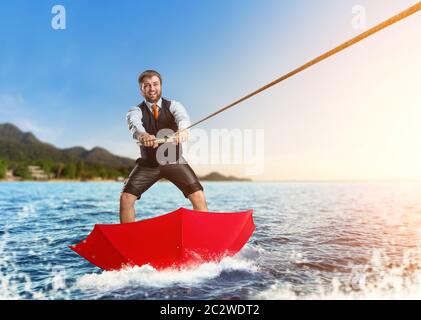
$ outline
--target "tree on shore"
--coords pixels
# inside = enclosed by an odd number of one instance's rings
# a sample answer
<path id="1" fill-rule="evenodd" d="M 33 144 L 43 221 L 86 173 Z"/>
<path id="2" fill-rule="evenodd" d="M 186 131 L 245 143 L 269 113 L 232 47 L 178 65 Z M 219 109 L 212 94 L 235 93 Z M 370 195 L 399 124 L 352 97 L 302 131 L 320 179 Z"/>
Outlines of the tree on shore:
<path id="1" fill-rule="evenodd" d="M 50 174 L 53 173 L 55 163 L 51 160 L 42 159 L 44 160 L 40 160 L 36 161 L 35 165 L 39 166 L 46 174 Z"/>
<path id="2" fill-rule="evenodd" d="M 37 166 L 44 171 L 44 173 L 57 179 L 67 179 L 88 180 L 97 178 L 106 179 L 115 179 L 122 176 L 127 176 L 132 168 L 130 167 L 123 167 L 115 168 L 100 164 L 86 163 L 82 160 L 75 162 L 54 162 L 50 160 L 24 161 L 8 161 L 0 157 L 0 180 L 5 178 L 7 169 L 13 169 L 14 175 L 22 178 L 22 180 L 31 180 L 33 179 L 28 168 L 29 165 Z"/>
<path id="3" fill-rule="evenodd" d="M 1 158 L 0 159 L 0 179 L 5 179 L 6 175 L 7 168 L 7 164 L 6 160 L 5 160 Z"/>
<path id="4" fill-rule="evenodd" d="M 63 172 L 63 176 L 64 176 L 69 179 L 74 179 L 78 176 L 76 176 L 77 168 L 75 163 L 67 163 L 64 168 Z"/>
<path id="5" fill-rule="evenodd" d="M 80 178 L 83 177 L 85 169 L 85 165 L 83 160 L 81 160 L 76 163 L 76 174 L 75 172 L 76 177 Z"/>
<path id="6" fill-rule="evenodd" d="M 28 168 L 28 164 L 24 162 L 20 163 L 18 163 L 14 164 L 12 168 L 15 176 L 21 177 L 24 180 L 32 180 L 32 177 L 30 173 Z"/>

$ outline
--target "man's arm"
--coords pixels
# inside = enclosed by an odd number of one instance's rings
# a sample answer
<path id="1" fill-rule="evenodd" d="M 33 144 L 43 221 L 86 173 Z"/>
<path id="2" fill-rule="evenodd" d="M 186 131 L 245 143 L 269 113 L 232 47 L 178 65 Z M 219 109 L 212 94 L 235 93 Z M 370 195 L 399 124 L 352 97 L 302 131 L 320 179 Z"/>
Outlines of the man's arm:
<path id="1" fill-rule="evenodd" d="M 127 112 L 126 118 L 129 130 L 131 132 L 132 136 L 136 141 L 140 141 L 145 147 L 153 147 L 157 149 L 158 145 L 155 141 L 155 135 L 149 135 L 143 125 L 142 120 L 142 112 L 136 108 L 132 108 Z"/>
<path id="2" fill-rule="evenodd" d="M 185 108 L 180 102 L 173 100 L 170 107 L 170 111 L 173 115 L 177 124 L 179 132 L 176 136 L 176 144 L 187 141 L 189 133 L 188 130 L 180 130 L 186 128 L 191 125 L 190 119 L 187 112 Z"/>
<path id="3" fill-rule="evenodd" d="M 136 108 L 131 108 L 128 112 L 126 116 L 127 124 L 128 124 L 128 128 L 132 135 L 133 139 L 139 141 L 140 136 L 146 133 L 146 129 L 143 127 L 142 120 L 142 112 Z"/>
<path id="4" fill-rule="evenodd" d="M 179 130 L 182 129 L 186 128 L 191 125 L 190 119 L 187 112 L 185 108 L 180 102 L 173 100 L 172 101 L 170 107 L 170 111 L 173 115 L 178 126 Z"/>

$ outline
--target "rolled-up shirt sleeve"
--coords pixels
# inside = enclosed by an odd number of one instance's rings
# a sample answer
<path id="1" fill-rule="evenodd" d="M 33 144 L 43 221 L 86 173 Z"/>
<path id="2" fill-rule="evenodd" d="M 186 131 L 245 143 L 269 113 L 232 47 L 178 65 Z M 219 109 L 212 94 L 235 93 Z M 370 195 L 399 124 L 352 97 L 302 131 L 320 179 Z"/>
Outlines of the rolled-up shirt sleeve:
<path id="1" fill-rule="evenodd" d="M 133 108 L 128 111 L 126 117 L 128 128 L 132 135 L 133 139 L 138 140 L 138 138 L 141 134 L 146 133 L 146 131 L 142 123 L 142 112 L 137 108 Z"/>
<path id="2" fill-rule="evenodd" d="M 185 108 L 180 102 L 173 100 L 171 103 L 170 107 L 170 111 L 173 115 L 179 129 L 183 129 L 186 128 L 191 125 L 191 122 L 188 114 Z"/>

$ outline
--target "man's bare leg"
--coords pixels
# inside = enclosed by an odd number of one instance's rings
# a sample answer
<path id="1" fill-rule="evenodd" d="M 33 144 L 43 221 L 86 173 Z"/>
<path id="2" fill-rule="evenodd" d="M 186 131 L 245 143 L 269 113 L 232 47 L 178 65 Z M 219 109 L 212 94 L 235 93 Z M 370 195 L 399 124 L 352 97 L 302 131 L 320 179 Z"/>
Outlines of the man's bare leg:
<path id="1" fill-rule="evenodd" d="M 137 199 L 137 197 L 129 193 L 123 192 L 120 197 L 120 222 L 121 224 L 126 223 L 135 222 L 135 210 L 134 206 L 135 202 Z"/>
<path id="2" fill-rule="evenodd" d="M 189 195 L 188 198 L 191 202 L 193 206 L 193 210 L 202 211 L 208 211 L 207 205 L 204 192 L 201 190 L 199 190 Z"/>

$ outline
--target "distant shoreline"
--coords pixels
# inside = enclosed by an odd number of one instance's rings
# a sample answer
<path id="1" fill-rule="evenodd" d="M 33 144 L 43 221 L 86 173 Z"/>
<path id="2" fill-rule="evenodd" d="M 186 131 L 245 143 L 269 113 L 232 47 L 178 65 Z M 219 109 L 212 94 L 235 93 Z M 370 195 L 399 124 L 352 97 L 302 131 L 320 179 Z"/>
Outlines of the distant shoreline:
<path id="1" fill-rule="evenodd" d="M 0 183 L 24 182 L 50 183 L 69 182 L 84 182 L 82 183 L 91 182 L 111 182 L 122 183 L 125 181 L 118 181 L 114 179 L 94 180 L 95 179 L 89 180 L 88 180 L 66 179 L 53 179 L 49 180 L 0 180 Z M 204 180 L 199 178 L 200 181 L 207 182 L 260 182 L 258 181 L 253 181 L 231 180 Z M 157 182 L 171 182 L 168 180 L 166 180 L 162 179 L 164 180 L 160 180 Z M 262 182 L 266 182 L 264 181 L 259 181 Z"/>
<path id="2" fill-rule="evenodd" d="M 245 183 L 249 182 L 256 183 L 421 183 L 421 180 L 313 180 L 301 180 L 303 181 L 295 180 L 252 180 L 248 181 L 236 180 L 205 180 L 198 178 L 202 182 L 238 182 Z M 122 183 L 125 181 L 117 181 L 113 179 L 101 180 L 85 180 L 57 179 L 52 179 L 50 180 L 0 180 L 0 183 L 26 182 L 47 183 L 73 182 L 81 182 L 85 183 L 96 182 L 111 182 Z M 171 181 L 166 180 L 160 180 L 157 182 L 162 182 L 167 183 Z"/>

